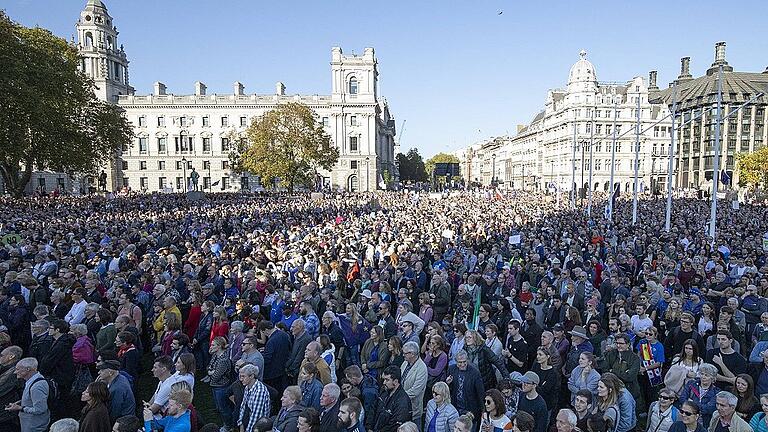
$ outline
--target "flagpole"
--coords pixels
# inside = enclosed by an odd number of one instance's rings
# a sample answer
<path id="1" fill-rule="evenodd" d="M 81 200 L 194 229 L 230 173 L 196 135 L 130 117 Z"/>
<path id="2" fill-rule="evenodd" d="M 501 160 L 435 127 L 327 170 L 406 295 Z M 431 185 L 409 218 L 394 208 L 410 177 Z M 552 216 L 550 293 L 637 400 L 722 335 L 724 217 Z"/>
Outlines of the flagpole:
<path id="1" fill-rule="evenodd" d="M 718 71 L 717 104 L 717 118 L 715 126 L 715 139 L 714 156 L 712 192 L 712 199 L 710 216 L 709 235 L 713 245 L 716 233 L 716 226 L 717 198 L 719 174 L 720 154 L 720 123 L 722 120 L 722 78 L 723 68 L 721 64 Z"/>
<path id="2" fill-rule="evenodd" d="M 637 221 L 638 205 L 639 174 L 639 157 L 640 135 L 640 93 L 638 92 L 637 98 L 636 121 L 636 132 L 635 153 L 634 180 L 633 203 L 632 225 L 635 225 Z"/>
<path id="3" fill-rule="evenodd" d="M 571 190 L 572 194 L 571 207 L 572 210 L 576 208 L 576 201 L 575 178 L 576 168 L 575 164 L 576 152 L 576 140 L 577 130 L 576 113 L 576 109 L 573 109 L 574 114 L 573 131 L 573 144 L 572 167 L 572 175 Z"/>
<path id="4" fill-rule="evenodd" d="M 594 118 L 594 109 L 593 107 L 592 116 L 592 122 L 590 136 L 590 144 L 589 158 L 590 162 L 588 192 L 588 198 L 587 217 L 591 219 L 592 202 L 593 193 L 592 195 L 593 186 L 592 184 L 593 174 L 593 151 L 594 131 L 595 127 Z"/>
<path id="5" fill-rule="evenodd" d="M 611 161 L 610 176 L 609 199 L 608 205 L 609 207 L 609 221 L 612 221 L 613 211 L 613 203 L 615 191 L 614 179 L 615 165 L 615 158 L 616 142 L 617 138 L 616 135 L 618 108 L 618 102 L 614 101 L 613 136 L 612 140 Z"/>
<path id="6" fill-rule="evenodd" d="M 673 98 L 671 124 L 671 136 L 669 148 L 669 156 L 667 180 L 667 196 L 665 222 L 665 231 L 670 233 L 671 227 L 672 194 L 673 173 L 674 167 L 674 155 L 676 151 L 675 146 L 675 138 L 676 130 L 675 126 L 676 114 L 676 82 L 673 85 Z"/>

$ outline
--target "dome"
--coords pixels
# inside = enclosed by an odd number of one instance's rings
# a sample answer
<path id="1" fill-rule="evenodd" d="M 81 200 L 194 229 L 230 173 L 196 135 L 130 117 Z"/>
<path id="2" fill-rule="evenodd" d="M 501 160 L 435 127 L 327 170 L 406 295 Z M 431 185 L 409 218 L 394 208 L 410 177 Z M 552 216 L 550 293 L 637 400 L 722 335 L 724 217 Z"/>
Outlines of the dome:
<path id="1" fill-rule="evenodd" d="M 597 79 L 595 69 L 592 63 L 586 59 L 586 51 L 582 50 L 579 54 L 580 58 L 570 69 L 568 84 L 570 87 L 572 84 L 583 83 L 596 83 Z"/>

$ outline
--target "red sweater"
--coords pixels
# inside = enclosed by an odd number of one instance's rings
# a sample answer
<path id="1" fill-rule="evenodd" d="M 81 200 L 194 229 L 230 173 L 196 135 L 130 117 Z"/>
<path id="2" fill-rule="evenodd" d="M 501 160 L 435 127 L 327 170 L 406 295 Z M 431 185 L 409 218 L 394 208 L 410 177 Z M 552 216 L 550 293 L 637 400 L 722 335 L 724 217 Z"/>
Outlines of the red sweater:
<path id="1" fill-rule="evenodd" d="M 215 337 L 220 336 L 224 337 L 226 339 L 228 335 L 229 325 L 228 321 L 224 320 L 225 321 L 214 321 L 212 327 L 211 331 L 210 342 L 212 343 Z"/>

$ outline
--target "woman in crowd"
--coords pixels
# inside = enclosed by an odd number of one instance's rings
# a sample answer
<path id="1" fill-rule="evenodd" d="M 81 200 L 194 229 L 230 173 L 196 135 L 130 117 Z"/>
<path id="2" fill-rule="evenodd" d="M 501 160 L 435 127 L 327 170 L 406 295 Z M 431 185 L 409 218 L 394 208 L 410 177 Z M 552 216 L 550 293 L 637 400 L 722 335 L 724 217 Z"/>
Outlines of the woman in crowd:
<path id="1" fill-rule="evenodd" d="M 500 391 L 492 387 L 491 389 L 486 391 L 484 401 L 484 412 L 481 419 L 480 432 L 499 432 L 508 430 L 512 428 L 512 421 L 505 415 L 506 410 L 504 402 L 504 398 Z"/>
<path id="2" fill-rule="evenodd" d="M 424 427 L 424 432 L 450 432 L 454 431 L 456 422 L 459 416 L 458 412 L 451 403 L 450 390 L 446 383 L 440 381 L 431 386 L 432 390 L 432 398 L 427 402 Z"/>
<path id="3" fill-rule="evenodd" d="M 387 349 L 389 352 L 389 362 L 387 366 L 393 365 L 399 367 L 401 366 L 404 360 L 402 349 L 402 344 L 401 339 L 397 336 L 392 336 L 387 343 Z"/>
<path id="4" fill-rule="evenodd" d="M 531 370 L 539 376 L 540 382 L 537 388 L 538 393 L 543 397 L 551 416 L 551 415 L 557 407 L 561 385 L 562 378 L 559 370 L 550 364 L 551 358 L 551 352 L 540 346 L 536 352 L 535 362 Z"/>
<path id="5" fill-rule="evenodd" d="M 497 336 L 498 332 L 498 327 L 494 324 L 488 324 L 485 328 L 485 337 L 486 335 L 485 343 L 496 356 L 501 356 L 503 345 L 501 341 Z"/>
<path id="6" fill-rule="evenodd" d="M 657 327 L 662 335 L 666 335 L 675 327 L 679 326 L 682 315 L 682 304 L 679 298 L 673 296 L 670 300 L 664 313 L 659 318 Z"/>
<path id="7" fill-rule="evenodd" d="M 331 341 L 329 335 L 321 334 L 317 339 L 321 346 L 321 356 L 329 366 L 331 378 L 331 382 L 336 382 L 337 380 L 336 371 L 337 367 L 336 360 L 336 348 Z"/>
<path id="8" fill-rule="evenodd" d="M 425 327 L 424 334 L 425 334 L 423 343 L 421 346 L 421 353 L 425 354 L 429 348 L 429 342 L 431 341 L 431 337 L 437 335 L 443 336 L 444 332 L 438 323 L 434 322 L 429 322 Z"/>
<path id="9" fill-rule="evenodd" d="M 710 302 L 705 302 L 702 306 L 701 310 L 701 314 L 698 318 L 697 329 L 698 333 L 706 340 L 708 337 L 714 333 L 714 329 L 717 318 L 715 314 L 715 309 L 714 305 Z"/>
<path id="10" fill-rule="evenodd" d="M 231 381 L 230 372 L 232 365 L 227 352 L 227 343 L 225 337 L 219 336 L 211 341 L 210 350 L 210 361 L 207 368 L 207 381 L 212 389 L 214 402 L 217 410 L 220 414 L 225 427 L 231 428 L 234 424 L 232 414 L 234 408 L 228 397 L 227 391 Z"/>
<path id="11" fill-rule="evenodd" d="M 465 348 L 465 334 L 467 331 L 466 325 L 463 323 L 455 323 L 453 326 L 453 330 L 455 337 L 451 343 L 449 351 L 449 365 L 456 365 L 455 356 L 458 351 Z"/>
<path id="12" fill-rule="evenodd" d="M 230 326 L 228 337 L 229 356 L 233 364 L 239 360 L 242 354 L 242 343 L 245 337 L 244 328 L 244 323 L 241 321 L 233 321 Z"/>
<path id="13" fill-rule="evenodd" d="M 698 352 L 698 344 L 693 339 L 689 339 L 684 342 L 682 351 L 673 357 L 671 364 L 672 365 L 665 376 L 664 381 L 666 386 L 677 392 L 681 391 L 684 384 L 691 379 L 696 379 L 698 376 L 699 369 L 703 362 Z"/>
<path id="14" fill-rule="evenodd" d="M 720 390 L 715 384 L 718 371 L 716 367 L 707 363 L 703 363 L 699 369 L 699 378 L 690 380 L 684 385 L 680 394 L 679 403 L 682 403 L 689 399 L 695 399 L 699 401 L 699 411 L 703 424 L 708 424 L 712 416 L 716 409 L 716 395 Z"/>
<path id="15" fill-rule="evenodd" d="M 469 360 L 479 371 L 486 389 L 492 389 L 496 387 L 497 380 L 494 368 L 500 372 L 502 376 L 507 376 L 508 372 L 501 358 L 495 354 L 485 345 L 484 341 L 478 332 L 473 330 L 468 330 L 465 335 L 465 349 L 468 354 Z"/>
<path id="16" fill-rule="evenodd" d="M 598 383 L 600 379 L 600 374 L 595 368 L 595 358 L 593 354 L 588 352 L 583 352 L 579 355 L 578 366 L 572 372 L 568 380 L 568 388 L 571 393 L 571 402 L 573 403 L 576 394 L 579 390 L 584 389 L 589 390 L 596 398 L 598 390 Z"/>
<path id="17" fill-rule="evenodd" d="M 121 331 L 117 336 L 116 340 L 118 346 L 117 357 L 121 364 L 121 370 L 123 370 L 133 378 L 133 386 L 137 382 L 141 369 L 141 353 L 135 348 L 135 337 L 133 333 L 126 331 Z"/>
<path id="18" fill-rule="evenodd" d="M 274 422 L 273 430 L 284 432 L 298 432 L 298 427 L 299 416 L 304 408 L 301 404 L 301 389 L 297 386 L 289 386 L 283 391 L 281 399 L 281 407 Z"/>
<path id="19" fill-rule="evenodd" d="M 418 298 L 419 302 L 419 310 L 418 317 L 426 323 L 431 323 L 434 314 L 430 297 L 430 294 L 427 292 L 420 293 Z"/>
<path id="20" fill-rule="evenodd" d="M 458 417 L 454 427 L 453 432 L 472 432 L 474 429 L 474 422 L 475 420 L 473 414 L 470 412 L 466 412 L 466 413 Z"/>
<path id="21" fill-rule="evenodd" d="M 176 335 L 181 334 L 181 323 L 180 323 L 177 315 L 172 313 L 165 313 L 164 323 L 164 332 L 160 343 L 161 348 L 160 352 L 164 355 L 170 356 L 172 352 L 172 346 L 173 340 Z"/>
<path id="22" fill-rule="evenodd" d="M 320 418 L 318 412 L 315 408 L 304 408 L 299 414 L 297 424 L 297 432 L 320 432 Z"/>
<path id="23" fill-rule="evenodd" d="M 429 339 L 429 348 L 423 360 L 427 367 L 428 377 L 426 387 L 430 388 L 439 381 L 444 380 L 448 362 L 446 353 L 445 352 L 443 338 L 439 335 L 436 334 Z"/>
<path id="24" fill-rule="evenodd" d="M 112 427 L 109 412 L 107 405 L 109 398 L 109 391 L 106 384 L 100 381 L 96 381 L 88 385 L 85 391 L 82 392 L 81 401 L 85 403 L 80 419 L 79 432 L 112 432 Z"/>
<path id="25" fill-rule="evenodd" d="M 175 363 L 175 367 L 176 371 L 172 378 L 174 382 L 183 381 L 187 383 L 193 391 L 194 390 L 195 380 L 195 376 L 194 376 L 196 368 L 194 355 L 189 353 L 181 355 Z"/>
<path id="26" fill-rule="evenodd" d="M 216 306 L 213 311 L 213 321 L 209 338 L 211 342 L 217 337 L 221 336 L 222 337 L 227 338 L 229 331 L 229 322 L 227 312 L 223 306 Z"/>
<path id="27" fill-rule="evenodd" d="M 699 404 L 692 400 L 688 400 L 681 404 L 679 419 L 671 425 L 668 432 L 707 432 L 707 428 L 702 425 L 701 413 Z"/>
<path id="28" fill-rule="evenodd" d="M 597 410 L 598 414 L 608 421 L 609 427 L 608 431 L 616 431 L 620 421 L 621 412 L 618 406 L 621 388 L 617 387 L 614 380 L 600 379 L 597 388 Z"/>
<path id="29" fill-rule="evenodd" d="M 302 392 L 302 405 L 306 407 L 311 407 L 320 410 L 320 399 L 323 388 L 323 385 L 319 378 L 319 374 L 317 368 L 314 363 L 307 362 L 301 368 L 299 376 L 300 388 Z"/>
<path id="30" fill-rule="evenodd" d="M 378 379 L 379 372 L 389 365 L 390 352 L 387 347 L 388 343 L 384 338 L 383 329 L 379 326 L 373 326 L 370 330 L 370 336 L 363 345 L 361 353 L 361 371 Z"/>
<path id="31" fill-rule="evenodd" d="M 77 385 L 77 388 L 73 388 L 74 392 L 82 392 L 85 388 L 93 379 L 90 368 L 96 362 L 96 355 L 94 347 L 90 339 L 87 334 L 87 326 L 84 324 L 76 324 L 71 327 L 70 331 L 76 339 L 75 343 L 72 347 L 72 357 L 75 368 L 75 379 L 72 386 Z M 49 350 L 47 346 L 42 349 Z"/>
<path id="32" fill-rule="evenodd" d="M 738 403 L 736 407 L 736 412 L 740 417 L 746 421 L 749 421 L 761 408 L 759 400 L 755 395 L 755 390 L 753 378 L 748 374 L 737 374 L 733 392 L 738 398 Z"/>
<path id="33" fill-rule="evenodd" d="M 680 418 L 680 413 L 678 408 L 673 405 L 677 400 L 677 394 L 669 388 L 665 388 L 660 391 L 658 400 L 651 403 L 648 411 L 646 432 L 668 432 L 675 420 Z"/>
<path id="34" fill-rule="evenodd" d="M 749 424 L 754 432 L 768 432 L 768 393 L 760 396 L 761 411 L 754 414 L 750 420 Z"/>

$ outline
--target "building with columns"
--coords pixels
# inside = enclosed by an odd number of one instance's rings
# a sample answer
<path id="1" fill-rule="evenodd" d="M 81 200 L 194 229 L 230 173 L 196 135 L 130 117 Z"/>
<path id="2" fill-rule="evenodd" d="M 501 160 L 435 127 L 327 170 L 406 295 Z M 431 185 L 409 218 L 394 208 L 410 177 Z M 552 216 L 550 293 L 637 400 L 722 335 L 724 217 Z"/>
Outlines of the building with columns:
<path id="1" fill-rule="evenodd" d="M 274 94 L 248 94 L 243 83 L 235 82 L 229 94 L 210 94 L 203 82 L 196 82 L 192 93 L 172 93 L 163 82 L 156 82 L 150 94 L 137 95 L 129 80 L 128 56 L 118 40 L 119 31 L 102 0 L 88 0 L 76 24 L 76 45 L 82 56 L 81 70 L 94 80 L 96 97 L 121 107 L 134 128 L 135 137 L 132 143 L 124 147 L 104 170 L 108 191 L 183 192 L 192 169 L 198 173 L 200 189 L 215 192 L 256 190 L 260 187 L 258 177 L 232 170 L 230 154 L 235 148 L 233 140 L 244 138 L 244 131 L 253 119 L 287 102 L 299 102 L 311 107 L 341 154 L 337 163 L 330 171 L 318 173 L 318 184 L 328 188 L 352 191 L 371 191 L 383 187 L 384 178 L 399 178 L 395 161 L 395 122 L 387 102 L 378 92 L 378 61 L 373 48 L 365 48 L 361 55 L 345 54 L 340 47 L 331 48 L 330 59 L 330 94 L 290 95 L 282 82 L 276 83 Z M 96 189 L 98 178 L 91 177 L 74 181 L 64 174 L 38 172 L 30 183 L 30 189 L 50 191 L 57 187 L 77 193 Z"/>
<path id="2" fill-rule="evenodd" d="M 717 110 L 718 74 L 722 66 L 722 121 L 720 131 L 720 179 L 732 179 L 728 184 L 738 185 L 738 175 L 735 171 L 735 156 L 739 153 L 753 152 L 768 144 L 768 130 L 766 126 L 768 119 L 768 68 L 761 73 L 737 72 L 726 60 L 726 42 L 718 42 L 715 46 L 714 61 L 702 76 L 694 78 L 690 71 L 690 57 L 681 58 L 681 74 L 665 89 L 651 92 L 651 101 L 670 106 L 676 101 L 678 113 L 676 123 L 677 162 L 678 170 L 675 180 L 676 187 L 711 191 L 714 165 Z M 765 95 L 752 100 L 761 93 Z"/>
<path id="3" fill-rule="evenodd" d="M 655 74 L 651 74 L 649 82 L 639 76 L 623 82 L 598 81 L 596 67 L 587 58 L 587 53 L 583 50 L 569 72 L 566 87 L 548 91 L 542 108 L 528 124 L 519 126 L 515 136 L 490 139 L 473 156 L 481 160 L 480 176 L 482 184 L 487 185 L 494 179 L 500 188 L 535 190 L 555 189 L 568 192 L 575 189 L 585 195 L 588 190 L 610 191 L 610 181 L 613 133 L 617 135 L 614 165 L 614 185 L 624 192 L 633 191 L 636 141 L 635 126 L 639 117 L 640 128 L 638 161 L 640 190 L 661 189 L 666 183 L 668 147 L 671 122 L 667 108 L 663 104 L 649 102 L 649 92 L 656 87 Z M 588 178 L 592 163 L 592 180 Z"/>

